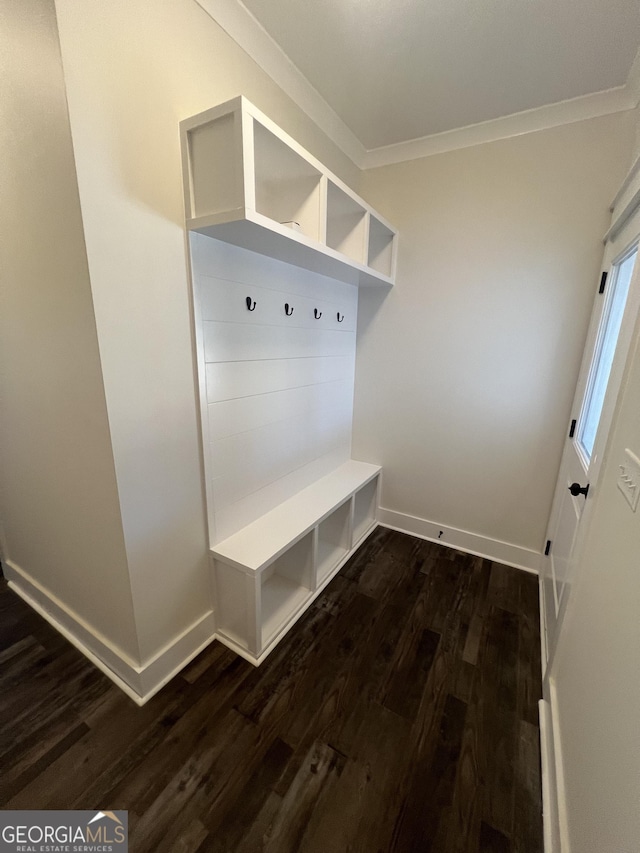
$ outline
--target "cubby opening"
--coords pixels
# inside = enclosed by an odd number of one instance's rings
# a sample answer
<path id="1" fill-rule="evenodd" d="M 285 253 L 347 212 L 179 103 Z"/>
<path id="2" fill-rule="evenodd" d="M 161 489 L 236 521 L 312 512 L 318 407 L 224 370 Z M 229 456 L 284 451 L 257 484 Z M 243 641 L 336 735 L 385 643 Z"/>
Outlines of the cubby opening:
<path id="1" fill-rule="evenodd" d="M 345 255 L 358 263 L 365 263 L 365 209 L 329 179 L 327 193 L 327 217 L 326 240 L 327 246 Z"/>
<path id="2" fill-rule="evenodd" d="M 320 240 L 320 194 L 321 172 L 258 122 L 254 120 L 254 146 L 256 211 L 316 241 Z"/>
<path id="3" fill-rule="evenodd" d="M 311 594 L 312 578 L 313 531 L 310 531 L 261 572 L 261 614 L 262 644 L 263 648 L 300 608 Z"/>
<path id="4" fill-rule="evenodd" d="M 317 558 L 317 584 L 322 583 L 348 552 L 351 546 L 350 537 L 351 501 L 346 501 L 318 525 Z"/>
<path id="5" fill-rule="evenodd" d="M 392 275 L 394 233 L 385 225 L 378 220 L 375 216 L 371 215 L 369 229 L 368 265 L 373 269 L 382 274 L 388 276 Z"/>
<path id="6" fill-rule="evenodd" d="M 236 114 L 231 112 L 192 130 L 189 135 L 192 196 L 191 208 L 187 216 L 195 217 L 206 216 L 240 208 L 243 204 L 242 191 L 237 169 L 238 161 L 234 151 Z M 226 163 L 225 168 L 220 168 L 220 163 Z"/>
<path id="7" fill-rule="evenodd" d="M 359 541 L 371 528 L 374 524 L 376 518 L 377 496 L 378 478 L 374 478 L 355 494 L 354 499 L 353 536 L 353 546 L 356 546 Z"/>

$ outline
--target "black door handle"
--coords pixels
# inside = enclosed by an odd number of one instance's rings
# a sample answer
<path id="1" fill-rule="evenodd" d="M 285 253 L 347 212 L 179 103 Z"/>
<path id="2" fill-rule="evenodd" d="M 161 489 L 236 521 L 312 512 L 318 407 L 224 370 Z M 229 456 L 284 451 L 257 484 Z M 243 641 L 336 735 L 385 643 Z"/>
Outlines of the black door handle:
<path id="1" fill-rule="evenodd" d="M 570 491 L 573 496 L 577 496 L 583 494 L 586 499 L 589 489 L 589 484 L 583 487 L 579 483 L 575 482 L 568 487 Z"/>

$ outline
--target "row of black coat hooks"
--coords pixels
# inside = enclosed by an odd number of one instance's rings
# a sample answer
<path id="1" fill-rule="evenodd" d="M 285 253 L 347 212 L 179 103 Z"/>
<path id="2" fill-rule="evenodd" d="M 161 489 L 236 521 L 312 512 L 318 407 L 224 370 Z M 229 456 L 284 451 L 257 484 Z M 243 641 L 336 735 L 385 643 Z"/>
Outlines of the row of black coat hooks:
<path id="1" fill-rule="evenodd" d="M 250 296 L 246 296 L 246 306 L 249 311 L 254 311 L 257 304 L 256 300 L 252 300 Z M 291 316 L 295 309 L 289 303 L 285 303 L 284 306 L 285 313 L 287 316 Z M 314 308 L 314 319 L 321 319 L 323 312 L 318 310 L 317 308 Z M 337 320 L 339 323 L 343 321 L 345 315 L 337 311 Z"/>

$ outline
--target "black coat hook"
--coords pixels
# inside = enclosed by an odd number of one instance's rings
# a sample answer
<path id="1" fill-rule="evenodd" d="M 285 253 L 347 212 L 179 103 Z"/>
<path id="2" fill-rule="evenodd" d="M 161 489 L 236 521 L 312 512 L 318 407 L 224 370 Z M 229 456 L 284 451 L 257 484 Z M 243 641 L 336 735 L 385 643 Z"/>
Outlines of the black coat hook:
<path id="1" fill-rule="evenodd" d="M 341 312 L 337 312 L 337 320 L 340 324 L 344 319 L 344 313 L 341 318 L 340 313 Z"/>
<path id="2" fill-rule="evenodd" d="M 285 302 L 285 314 L 290 317 L 294 310 L 293 306 L 289 306 L 289 304 Z"/>
<path id="3" fill-rule="evenodd" d="M 322 315 L 322 312 L 319 312 L 317 308 L 314 308 L 314 318 L 316 319 L 320 319 Z"/>
<path id="4" fill-rule="evenodd" d="M 246 305 L 248 310 L 251 311 L 255 310 L 256 305 L 256 301 L 254 299 L 252 305 L 252 301 L 251 297 L 247 296 L 246 299 Z"/>

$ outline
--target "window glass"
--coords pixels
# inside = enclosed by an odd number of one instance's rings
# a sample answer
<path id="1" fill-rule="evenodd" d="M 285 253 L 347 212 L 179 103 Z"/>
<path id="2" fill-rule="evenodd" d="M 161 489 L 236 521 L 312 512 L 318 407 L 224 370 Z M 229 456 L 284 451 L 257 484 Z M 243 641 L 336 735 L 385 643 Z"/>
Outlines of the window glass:
<path id="1" fill-rule="evenodd" d="M 638 250 L 637 245 L 613 267 L 611 274 L 612 281 L 606 299 L 583 404 L 578 426 L 577 441 L 588 463 L 592 455 L 596 435 L 621 325 L 633 270 Z"/>

